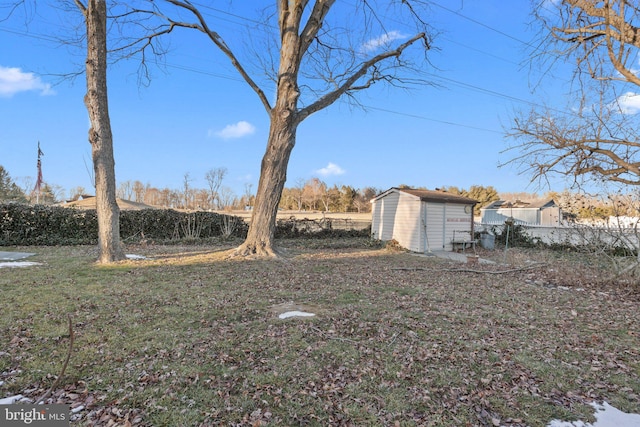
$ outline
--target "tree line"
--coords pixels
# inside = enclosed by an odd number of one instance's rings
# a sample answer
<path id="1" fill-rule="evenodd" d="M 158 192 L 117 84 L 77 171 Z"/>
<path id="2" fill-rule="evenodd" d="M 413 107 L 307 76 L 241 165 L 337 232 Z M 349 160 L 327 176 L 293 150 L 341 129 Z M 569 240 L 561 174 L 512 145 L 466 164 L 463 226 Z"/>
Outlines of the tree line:
<path id="1" fill-rule="evenodd" d="M 194 211 L 199 210 L 215 211 L 244 210 L 251 207 L 256 197 L 251 193 L 251 185 L 246 185 L 244 194 L 238 195 L 230 188 L 222 184 L 227 172 L 225 168 L 214 168 L 206 173 L 207 188 L 194 188 L 190 185 L 191 179 L 189 174 L 185 174 L 182 188 L 158 188 L 137 180 L 129 180 L 118 184 L 117 193 L 119 198 L 162 208 Z M 479 201 L 473 213 L 479 217 L 481 208 L 496 200 L 521 201 L 533 202 L 552 199 L 560 206 L 566 219 L 572 220 L 599 220 L 617 216 L 638 216 L 640 209 L 640 195 L 635 193 L 610 193 L 603 195 L 591 195 L 575 191 L 549 191 L 542 194 L 527 192 L 500 192 L 493 186 L 472 185 L 467 189 L 451 186 L 444 186 L 438 189 Z M 291 186 L 285 187 L 279 205 L 280 209 L 298 211 L 351 212 L 366 213 L 371 211 L 370 200 L 384 190 L 373 187 L 356 188 L 348 185 L 330 186 L 315 177 L 307 180 L 299 179 Z M 0 164 L 0 202 L 36 203 L 33 193 L 14 182 L 7 170 Z M 51 204 L 77 200 L 90 194 L 81 186 L 71 189 L 69 200 L 60 196 L 64 192 L 61 187 L 45 183 L 41 188 L 40 203 Z M 410 188 L 405 184 L 400 184 L 398 188 Z"/>
<path id="2" fill-rule="evenodd" d="M 181 188 L 159 188 L 138 180 L 127 180 L 118 184 L 116 194 L 118 198 L 146 204 L 155 207 L 168 209 L 220 211 L 251 209 L 255 200 L 251 185 L 246 183 L 244 193 L 239 195 L 223 183 L 228 170 L 223 167 L 210 169 L 205 175 L 206 188 L 196 188 L 191 185 L 192 177 L 188 172 L 184 174 Z M 371 211 L 370 200 L 382 191 L 371 186 L 359 189 L 349 185 L 336 185 L 330 186 L 315 176 L 309 180 L 299 179 L 291 186 L 284 188 L 278 209 L 303 211 L 348 212 L 366 213 Z M 30 179 L 22 188 L 14 181 L 4 167 L 0 164 L 0 202 L 11 201 L 25 203 L 35 203 L 35 196 L 30 189 Z M 69 192 L 69 198 L 63 197 L 64 191 L 61 187 L 44 182 L 40 194 L 40 204 L 52 204 L 75 201 L 88 196 L 93 196 L 92 192 L 81 186 L 74 187 Z"/>
<path id="3" fill-rule="evenodd" d="M 156 188 L 148 183 L 144 185 L 140 180 L 126 181 L 119 184 L 117 191 L 117 196 L 122 199 L 143 203 L 156 207 L 187 210 L 251 210 L 255 201 L 255 197 L 250 184 L 245 185 L 245 191 L 240 196 L 227 186 L 222 185 L 222 180 L 227 172 L 225 168 L 217 168 L 207 172 L 207 177 L 208 188 L 196 188 L 190 185 L 191 180 L 189 174 L 185 174 L 181 188 Z M 367 187 L 360 189 L 347 185 L 336 185 L 330 186 L 315 176 L 309 180 L 299 179 L 291 186 L 284 188 L 279 204 L 279 209 L 301 211 L 352 212 L 364 213 L 372 211 L 369 201 L 381 191 L 373 187 Z M 74 190 L 74 196 L 79 197 L 82 193 L 83 188 Z"/>

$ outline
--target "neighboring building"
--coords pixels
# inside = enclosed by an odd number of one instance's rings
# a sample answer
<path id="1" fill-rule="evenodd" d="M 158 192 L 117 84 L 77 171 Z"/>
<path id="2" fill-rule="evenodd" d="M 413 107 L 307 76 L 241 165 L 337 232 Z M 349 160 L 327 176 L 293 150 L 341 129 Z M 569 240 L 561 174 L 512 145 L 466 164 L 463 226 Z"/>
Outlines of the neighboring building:
<path id="1" fill-rule="evenodd" d="M 424 253 L 432 251 L 453 250 L 454 242 L 473 242 L 473 208 L 477 201 L 469 198 L 441 191 L 427 190 L 419 190 L 407 188 L 391 188 L 372 199 L 372 237 L 384 241 L 395 240 L 403 247 L 414 252 Z"/>
<path id="2" fill-rule="evenodd" d="M 525 225 L 534 225 L 557 226 L 561 225 L 562 221 L 562 213 L 560 208 L 553 199 L 534 202 L 525 202 L 518 200 L 514 202 L 501 200 L 496 201 L 481 209 L 481 224 L 504 224 L 508 219 L 513 218 L 515 223 Z"/>

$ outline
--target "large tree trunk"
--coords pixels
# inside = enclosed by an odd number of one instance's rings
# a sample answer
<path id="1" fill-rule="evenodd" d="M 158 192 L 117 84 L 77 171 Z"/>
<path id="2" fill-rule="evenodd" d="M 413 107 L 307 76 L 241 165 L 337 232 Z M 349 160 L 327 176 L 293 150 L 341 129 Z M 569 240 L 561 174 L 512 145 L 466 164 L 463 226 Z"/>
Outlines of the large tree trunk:
<path id="1" fill-rule="evenodd" d="M 185 0 L 165 0 L 171 4 L 189 12 L 195 17 L 196 23 L 170 20 L 166 27 L 160 27 L 156 33 L 144 40 L 145 46 L 151 45 L 150 41 L 155 37 L 172 31 L 175 26 L 200 30 L 230 59 L 232 64 L 251 88 L 255 91 L 270 116 L 270 130 L 266 152 L 262 161 L 260 178 L 250 225 L 246 241 L 234 252 L 239 255 L 275 256 L 274 241 L 277 210 L 286 179 L 286 171 L 291 152 L 294 147 L 298 125 L 310 115 L 327 107 L 343 96 L 368 88 L 377 81 L 395 82 L 395 69 L 404 66 L 400 58 L 405 49 L 422 39 L 429 48 L 426 34 L 421 32 L 392 49 L 385 49 L 366 59 L 359 50 L 332 43 L 344 37 L 333 38 L 327 34 L 328 43 L 319 41 L 325 34 L 320 35 L 325 19 L 336 0 L 277 0 L 280 53 L 276 87 L 276 102 L 273 108 L 267 95 L 251 77 L 224 39 L 208 25 L 203 15 L 194 4 Z M 298 82 L 302 61 L 306 54 L 311 56 L 310 66 L 315 74 L 325 70 L 324 80 L 333 89 L 317 88 L 323 94 L 300 109 L 298 105 L 300 93 Z M 345 70 L 338 71 L 338 58 L 346 53 Z M 370 15 L 365 11 L 365 20 L 378 20 L 373 10 Z M 416 17 L 412 6 L 408 5 L 412 16 Z M 379 31 L 385 32 L 384 25 L 380 25 Z M 312 84 L 308 92 L 315 92 Z M 339 56 L 334 56 L 333 52 L 341 52 Z M 386 62 L 385 66 L 377 66 Z"/>
<path id="2" fill-rule="evenodd" d="M 278 207 L 286 179 L 286 172 L 291 152 L 295 144 L 297 128 L 298 124 L 295 119 L 295 115 L 288 110 L 275 108 L 272 113 L 272 118 L 266 152 L 262 160 L 260 177 L 247 237 L 244 243 L 236 249 L 236 254 L 244 256 L 278 256 L 273 243 L 276 226 L 276 219 Z"/>
<path id="3" fill-rule="evenodd" d="M 87 53 L 86 66 L 87 90 L 85 101 L 90 120 L 89 141 L 92 147 L 92 157 L 94 166 L 98 227 L 99 263 L 108 263 L 126 258 L 120 241 L 119 224 L 119 210 L 116 201 L 115 166 L 112 135 L 108 110 L 107 83 L 106 4 L 104 0 L 89 0 L 87 7 L 84 11 L 87 29 Z"/>
<path id="4" fill-rule="evenodd" d="M 289 3 L 285 1 L 280 3 L 280 15 L 281 45 L 275 106 L 270 111 L 270 131 L 265 154 L 262 160 L 260 177 L 250 224 L 247 237 L 242 245 L 236 249 L 236 254 L 244 256 L 277 256 L 273 241 L 275 232 L 278 206 L 284 186 L 289 159 L 296 140 L 297 127 L 302 119 L 298 110 L 298 102 L 300 94 L 297 80 L 298 76 L 302 49 L 301 45 L 302 41 L 298 33 L 301 17 L 304 7 L 301 3 L 295 2 Z"/>

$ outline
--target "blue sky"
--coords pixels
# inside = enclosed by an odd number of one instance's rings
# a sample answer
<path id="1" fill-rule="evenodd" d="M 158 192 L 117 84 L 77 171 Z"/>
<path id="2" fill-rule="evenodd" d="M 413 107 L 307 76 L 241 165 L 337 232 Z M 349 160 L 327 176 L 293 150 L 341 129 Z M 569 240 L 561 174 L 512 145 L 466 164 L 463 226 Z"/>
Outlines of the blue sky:
<path id="1" fill-rule="evenodd" d="M 430 57 L 431 66 L 423 70 L 434 84 L 408 90 L 376 87 L 359 95 L 364 111 L 341 101 L 302 122 L 288 169 L 288 187 L 301 179 L 319 178 L 329 185 L 372 186 L 382 190 L 402 184 L 425 187 L 491 185 L 502 192 L 547 191 L 528 184 L 530 179 L 511 167 L 497 168 L 511 156 L 503 152 L 510 142 L 504 136 L 515 110 L 529 110 L 529 104 L 563 98 L 569 78 L 546 79 L 534 94 L 531 90 L 540 78 L 527 63 L 535 33 L 530 26 L 530 2 L 526 0 L 435 0 L 426 19 L 438 32 Z M 109 71 L 109 96 L 118 182 L 138 180 L 159 188 L 181 188 L 185 173 L 189 173 L 191 187 L 206 188 L 205 173 L 212 168 L 225 167 L 229 171 L 223 184 L 242 196 L 248 183 L 255 190 L 268 133 L 268 117 L 260 101 L 203 34 L 184 30 L 170 42 L 172 50 L 165 58 L 165 69 L 152 68 L 153 77 L 149 86 L 139 86 L 136 60 L 116 63 Z M 19 13 L 0 25 L 0 163 L 19 184 L 36 176 L 37 141 L 41 142 L 44 181 L 69 190 L 80 185 L 90 190 L 90 148 L 87 138 L 89 124 L 83 98 L 85 92 L 84 77 L 61 81 L 56 75 L 82 70 L 84 51 L 56 42 L 78 19 L 77 15 L 38 4 L 38 10 L 29 10 L 28 28 Z M 247 43 L 244 29 L 251 19 L 259 19 L 252 10 L 234 11 L 236 16 L 208 10 L 211 22 L 230 45 L 242 49 Z M 388 33 L 406 37 L 411 30 L 399 21 L 390 24 Z M 564 183 L 556 182 L 553 190 L 563 190 Z M 259 42 L 259 31 L 251 43 Z"/>

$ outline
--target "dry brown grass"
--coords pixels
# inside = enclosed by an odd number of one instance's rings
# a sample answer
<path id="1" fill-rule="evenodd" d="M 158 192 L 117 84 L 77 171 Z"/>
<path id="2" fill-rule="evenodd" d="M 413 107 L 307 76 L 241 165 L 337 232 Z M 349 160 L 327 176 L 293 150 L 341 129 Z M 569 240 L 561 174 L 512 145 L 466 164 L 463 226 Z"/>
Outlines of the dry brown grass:
<path id="1" fill-rule="evenodd" d="M 465 266 L 436 258 L 370 247 L 364 242 L 293 240 L 280 242 L 289 256 L 279 260 L 228 260 L 221 255 L 232 246 L 208 247 L 148 246 L 129 249 L 151 258 L 98 268 L 93 262 L 92 247 L 28 248 L 45 266 L 1 271 L 0 330 L 1 394 L 21 393 L 36 398 L 52 383 L 64 358 L 67 313 L 73 314 L 76 343 L 66 378 L 53 395 L 53 401 L 87 406 L 74 424 L 180 426 L 253 425 L 427 425 L 440 426 L 467 425 L 544 426 L 552 419 L 590 419 L 592 400 L 605 400 L 626 412 L 640 412 L 640 322 L 637 315 L 639 297 L 635 289 L 601 281 L 607 267 L 575 254 L 513 249 L 506 253 L 507 264 L 481 265 L 473 268 L 495 271 L 509 267 L 509 274 L 487 274 L 458 271 Z M 277 307 L 285 305 L 316 308 L 318 316 L 312 318 L 279 320 Z M 506 254 L 496 250 L 481 255 L 502 262 Z M 517 271 L 542 261 L 545 268 Z"/>

